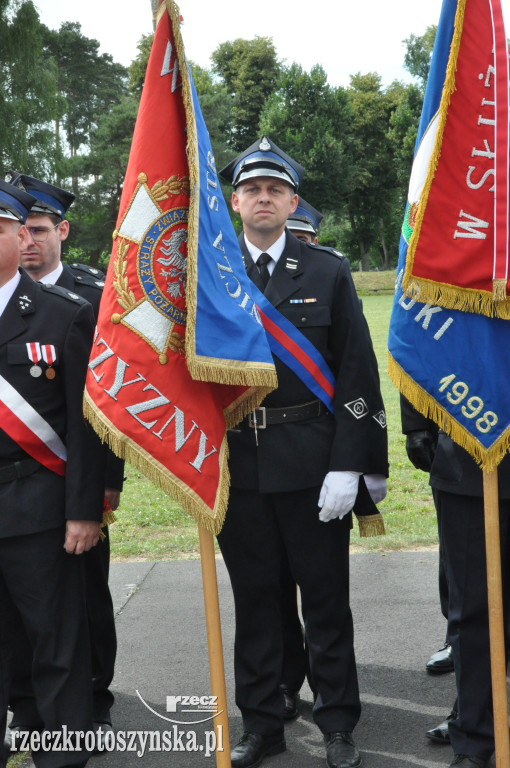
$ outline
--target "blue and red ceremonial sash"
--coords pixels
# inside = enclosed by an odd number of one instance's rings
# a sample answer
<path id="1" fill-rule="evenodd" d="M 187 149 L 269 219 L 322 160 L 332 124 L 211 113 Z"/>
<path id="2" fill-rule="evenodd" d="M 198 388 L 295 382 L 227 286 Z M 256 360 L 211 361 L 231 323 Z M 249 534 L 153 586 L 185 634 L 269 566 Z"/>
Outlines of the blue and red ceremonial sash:
<path id="1" fill-rule="evenodd" d="M 426 303 L 406 294 L 402 288 L 409 253 L 408 248 L 412 232 L 409 205 L 403 223 L 395 292 L 388 342 L 390 376 L 399 389 L 421 413 L 432 419 L 459 444 L 467 450 L 485 470 L 496 467 L 510 447 L 510 402 L 507 384 L 510 374 L 510 325 L 507 320 Z M 456 0 L 445 0 L 439 23 L 416 146 L 410 185 L 410 201 L 423 179 L 423 152 L 426 147 L 431 125 L 438 116 L 443 90 L 439 84 L 443 82 L 448 63 L 457 7 Z M 433 246 L 441 254 L 448 253 L 448 237 L 445 233 Z M 428 206 L 435 205 L 436 188 L 432 184 L 428 194 Z"/>
<path id="2" fill-rule="evenodd" d="M 445 307 L 510 319 L 510 300 L 507 296 L 509 256 L 510 143 L 509 120 L 509 58 L 500 0 L 444 0 L 429 80 L 410 186 L 404 234 L 409 245 L 403 282 L 404 291 L 424 301 Z"/>
<path id="3" fill-rule="evenodd" d="M 0 376 L 0 420 L 2 430 L 27 453 L 48 469 L 61 476 L 65 475 L 67 455 L 66 447 L 58 435 L 48 423 L 22 396 L 4 377 Z"/>
<path id="4" fill-rule="evenodd" d="M 266 340 L 272 352 L 284 362 L 329 409 L 333 412 L 334 377 L 323 357 L 305 336 L 270 303 L 247 276 L 238 242 L 221 189 L 208 134 L 201 112 L 193 82 L 190 77 L 190 101 L 185 101 L 188 111 L 188 125 L 194 125 L 195 131 L 190 131 L 188 151 L 194 172 L 190 183 L 199 191 L 190 206 L 188 251 L 196 254 L 196 262 L 188 264 L 188 273 L 196 303 L 188 302 L 188 311 L 194 320 L 188 324 L 186 343 L 188 366 L 193 376 L 201 377 L 205 368 L 212 376 L 217 366 L 221 371 L 221 361 L 233 363 L 242 356 L 242 345 L 248 342 L 250 349 L 250 365 L 256 369 L 256 365 L 267 361 L 267 346 L 257 333 L 261 323 L 266 332 Z M 252 326 L 253 341 L 249 341 L 248 330 L 242 338 L 236 325 L 240 317 L 249 318 Z M 220 333 L 211 320 L 218 311 L 220 307 L 224 332 Z"/>
<path id="5" fill-rule="evenodd" d="M 333 374 L 322 355 L 310 341 L 286 318 L 274 307 L 258 289 L 255 285 L 253 292 L 261 320 L 266 332 L 269 345 L 273 353 L 289 367 L 330 411 L 334 411 L 333 401 L 335 386 L 335 379 Z"/>

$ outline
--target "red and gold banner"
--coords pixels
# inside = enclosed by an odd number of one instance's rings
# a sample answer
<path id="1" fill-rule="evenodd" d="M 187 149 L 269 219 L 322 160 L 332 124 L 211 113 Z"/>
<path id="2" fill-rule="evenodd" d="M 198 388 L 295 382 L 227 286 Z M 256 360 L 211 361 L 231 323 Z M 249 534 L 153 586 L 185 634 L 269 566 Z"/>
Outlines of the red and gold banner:
<path id="1" fill-rule="evenodd" d="M 245 358 L 232 360 L 208 360 L 209 381 L 193 380 L 188 368 L 185 343 L 188 323 L 194 320 L 187 306 L 194 304 L 200 276 L 196 269 L 197 232 L 191 213 L 199 184 L 189 182 L 198 175 L 190 164 L 198 153 L 189 144 L 190 136 L 196 141 L 190 83 L 179 27 L 179 13 L 175 3 L 169 0 L 161 4 L 128 164 L 108 271 L 90 360 L 85 395 L 85 413 L 98 433 L 120 455 L 147 475 L 213 534 L 221 529 L 228 498 L 226 428 L 235 424 L 277 384 L 269 348 L 265 361 L 250 362 L 250 348 L 245 349 Z M 209 316 L 210 331 L 221 334 L 224 320 L 218 310 L 218 317 Z M 243 326 L 237 326 L 235 341 L 238 349 L 243 338 Z M 245 313 L 248 332 L 253 337 L 254 320 Z M 264 330 L 260 324 L 260 337 L 265 345 Z"/>
<path id="2" fill-rule="evenodd" d="M 410 236 L 403 286 L 405 292 L 425 303 L 510 319 L 510 300 L 508 296 L 509 199 L 509 78 L 508 51 L 500 0 L 458 0 L 449 56 L 439 108 L 417 148 L 409 192 L 407 228 Z"/>

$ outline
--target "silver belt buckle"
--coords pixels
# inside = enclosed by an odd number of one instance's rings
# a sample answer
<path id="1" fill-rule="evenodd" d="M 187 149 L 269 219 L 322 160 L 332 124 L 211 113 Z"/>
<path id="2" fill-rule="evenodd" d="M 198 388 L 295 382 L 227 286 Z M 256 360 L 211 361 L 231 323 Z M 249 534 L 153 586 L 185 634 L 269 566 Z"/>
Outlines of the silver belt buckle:
<path id="1" fill-rule="evenodd" d="M 249 427 L 256 429 L 266 429 L 266 408 L 262 406 L 253 409 L 249 414 Z M 259 418 L 259 413 L 261 414 L 260 421 Z"/>

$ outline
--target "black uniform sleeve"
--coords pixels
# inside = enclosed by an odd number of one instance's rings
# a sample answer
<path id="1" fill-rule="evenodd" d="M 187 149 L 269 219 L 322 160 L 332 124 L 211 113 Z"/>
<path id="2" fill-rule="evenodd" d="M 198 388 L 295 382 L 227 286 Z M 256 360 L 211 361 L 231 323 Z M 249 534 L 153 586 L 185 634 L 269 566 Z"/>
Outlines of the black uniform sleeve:
<path id="1" fill-rule="evenodd" d="M 75 520 L 102 520 L 104 490 L 96 480 L 104 471 L 102 464 L 102 452 L 97 450 L 97 437 L 83 415 L 83 397 L 87 367 L 94 329 L 94 318 L 90 304 L 81 301 L 68 328 L 61 359 L 61 367 L 65 397 L 67 462 L 65 481 L 65 518 Z"/>
<path id="2" fill-rule="evenodd" d="M 331 454 L 330 471 L 350 470 L 370 474 L 381 474 L 388 477 L 388 450 L 386 422 L 376 360 L 369 332 L 349 270 L 348 262 L 344 260 L 339 265 L 335 288 L 335 299 L 330 334 L 330 348 L 333 354 L 333 361 L 336 383 L 334 400 L 336 428 Z"/>

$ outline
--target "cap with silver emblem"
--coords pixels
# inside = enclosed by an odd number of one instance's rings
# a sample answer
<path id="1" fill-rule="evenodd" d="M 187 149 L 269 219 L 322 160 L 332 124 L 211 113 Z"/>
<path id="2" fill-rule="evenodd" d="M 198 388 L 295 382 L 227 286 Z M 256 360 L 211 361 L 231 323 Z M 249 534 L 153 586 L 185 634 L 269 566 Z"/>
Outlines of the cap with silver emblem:
<path id="1" fill-rule="evenodd" d="M 242 182 L 255 177 L 273 177 L 282 179 L 286 182 L 296 191 L 306 170 L 301 165 L 291 158 L 273 142 L 264 135 L 260 140 L 255 142 L 220 171 L 220 175 L 235 188 Z"/>
<path id="2" fill-rule="evenodd" d="M 26 191 L 35 197 L 34 203 L 30 211 L 32 213 L 51 214 L 57 216 L 63 220 L 67 211 L 75 199 L 75 195 L 63 189 L 38 179 L 22 174 L 17 173 L 13 171 L 9 171 L 6 175 L 6 180 L 15 187 Z"/>

